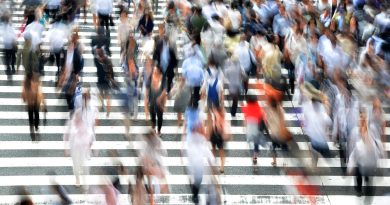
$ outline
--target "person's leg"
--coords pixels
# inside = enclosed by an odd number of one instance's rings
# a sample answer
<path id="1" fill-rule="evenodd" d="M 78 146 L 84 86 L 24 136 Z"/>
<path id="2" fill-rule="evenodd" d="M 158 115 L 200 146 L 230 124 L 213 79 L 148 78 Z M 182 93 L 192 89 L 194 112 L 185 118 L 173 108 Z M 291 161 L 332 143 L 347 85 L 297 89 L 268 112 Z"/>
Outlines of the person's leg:
<path id="1" fill-rule="evenodd" d="M 108 26 L 110 26 L 109 22 L 110 23 L 109 21 L 110 17 L 109 15 L 104 15 L 104 25 L 106 28 L 106 36 L 109 37 L 110 37 L 110 27 Z"/>
<path id="2" fill-rule="evenodd" d="M 197 204 L 199 200 L 198 196 L 199 194 L 200 188 L 202 181 L 203 177 L 203 173 L 201 172 L 197 173 L 194 173 L 194 181 L 192 185 L 193 202 L 196 204 Z"/>
<path id="3" fill-rule="evenodd" d="M 273 160 L 271 164 L 274 166 L 276 166 L 276 159 L 277 153 L 276 152 L 276 148 L 278 145 L 276 142 L 272 141 L 272 158 Z"/>
<path id="4" fill-rule="evenodd" d="M 10 49 L 4 49 L 4 62 L 6 66 L 6 74 L 9 75 L 11 74 L 11 53 Z"/>
<path id="5" fill-rule="evenodd" d="M 149 110 L 151 122 L 152 124 L 152 128 L 155 129 L 156 123 L 156 112 L 154 108 L 152 107 L 150 107 Z"/>
<path id="6" fill-rule="evenodd" d="M 38 106 L 34 106 L 34 126 L 36 131 L 38 131 L 39 127 L 39 123 L 40 119 L 39 114 L 39 109 L 40 107 Z"/>
<path id="7" fill-rule="evenodd" d="M 163 110 L 159 109 L 157 109 L 156 115 L 157 113 L 157 117 L 158 131 L 157 129 L 159 135 L 160 133 L 161 135 L 161 130 L 163 122 Z"/>
<path id="8" fill-rule="evenodd" d="M 238 93 L 233 93 L 231 94 L 232 100 L 231 115 L 231 116 L 235 117 L 236 115 L 238 104 Z"/>
<path id="9" fill-rule="evenodd" d="M 12 74 L 15 74 L 16 70 L 15 71 L 16 57 L 16 51 L 17 50 L 13 49 L 11 51 L 11 64 Z"/>
<path id="10" fill-rule="evenodd" d="M 182 114 L 183 113 L 179 112 L 177 114 L 177 122 L 178 126 L 181 126 L 183 122 L 182 118 Z"/>
<path id="11" fill-rule="evenodd" d="M 61 63 L 61 50 L 54 52 L 55 59 L 57 68 L 57 71 L 56 76 L 59 76 Z"/>
<path id="12" fill-rule="evenodd" d="M 107 101 L 107 115 L 106 113 L 107 117 L 108 117 L 110 113 L 111 109 L 111 96 L 109 92 L 111 91 L 107 90 L 109 89 L 105 90 L 105 94 Z"/>
<path id="13" fill-rule="evenodd" d="M 33 117 L 34 109 L 33 110 L 32 106 L 28 106 L 27 111 L 28 109 L 28 116 L 30 131 L 30 136 L 33 142 L 34 141 L 35 141 L 34 123 Z"/>
<path id="14" fill-rule="evenodd" d="M 169 94 L 171 89 L 174 76 L 172 76 L 168 75 L 167 78 L 167 91 Z"/>
<path id="15" fill-rule="evenodd" d="M 361 196 L 362 192 L 362 176 L 360 172 L 359 167 L 356 167 L 355 170 L 356 184 L 355 189 L 357 193 L 358 196 Z"/>
<path id="16" fill-rule="evenodd" d="M 198 105 L 200 98 L 200 88 L 202 87 L 198 86 L 195 86 L 193 89 L 193 98 L 195 106 L 198 107 Z"/>
<path id="17" fill-rule="evenodd" d="M 221 161 L 221 165 L 220 170 L 221 173 L 224 173 L 225 156 L 224 148 L 222 147 L 220 148 L 219 149 L 219 153 Z"/>

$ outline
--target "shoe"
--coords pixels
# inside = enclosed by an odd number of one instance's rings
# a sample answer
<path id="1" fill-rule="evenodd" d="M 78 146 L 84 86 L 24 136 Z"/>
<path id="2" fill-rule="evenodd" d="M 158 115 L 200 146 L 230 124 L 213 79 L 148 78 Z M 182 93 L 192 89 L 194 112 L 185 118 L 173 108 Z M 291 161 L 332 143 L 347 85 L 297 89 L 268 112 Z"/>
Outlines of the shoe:
<path id="1" fill-rule="evenodd" d="M 198 204 L 199 202 L 199 197 L 198 196 L 194 196 L 193 195 L 192 200 L 195 204 Z"/>

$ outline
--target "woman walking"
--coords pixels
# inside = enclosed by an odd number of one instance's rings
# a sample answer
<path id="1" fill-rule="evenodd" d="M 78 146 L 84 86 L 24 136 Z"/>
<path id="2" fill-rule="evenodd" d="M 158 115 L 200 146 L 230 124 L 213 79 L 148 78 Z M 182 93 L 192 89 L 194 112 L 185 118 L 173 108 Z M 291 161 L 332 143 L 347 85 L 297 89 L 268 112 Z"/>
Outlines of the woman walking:
<path id="1" fill-rule="evenodd" d="M 80 188 L 80 177 L 81 175 L 85 176 L 89 174 L 89 168 L 85 165 L 88 159 L 91 155 L 91 147 L 95 139 L 95 134 L 94 127 L 96 123 L 96 119 L 99 111 L 90 105 L 90 100 L 88 95 L 83 95 L 82 107 L 77 109 L 71 119 L 68 123 L 67 129 L 64 135 L 64 140 L 66 144 L 69 143 L 70 153 L 67 149 L 65 152 L 66 157 L 70 154 L 72 158 L 73 166 L 73 171 L 76 178 L 76 186 Z"/>
<path id="2" fill-rule="evenodd" d="M 32 141 L 36 141 L 37 140 L 35 135 L 36 134 L 34 133 L 39 131 L 39 113 L 41 104 L 45 105 L 44 100 L 44 95 L 41 90 L 41 86 L 38 78 L 35 74 L 31 73 L 27 75 L 25 80 L 23 84 L 22 98 L 25 103 L 27 104 L 27 108 L 29 121 L 30 130 L 30 134 Z"/>
<path id="3" fill-rule="evenodd" d="M 163 77 L 160 69 L 158 68 L 154 68 L 149 84 L 147 87 L 145 95 L 145 102 L 146 114 L 150 113 L 151 120 L 152 124 L 152 127 L 154 130 L 157 122 L 157 133 L 160 137 L 161 135 L 161 130 L 163 122 L 163 115 L 165 103 L 167 95 L 165 86 L 163 82 Z"/>

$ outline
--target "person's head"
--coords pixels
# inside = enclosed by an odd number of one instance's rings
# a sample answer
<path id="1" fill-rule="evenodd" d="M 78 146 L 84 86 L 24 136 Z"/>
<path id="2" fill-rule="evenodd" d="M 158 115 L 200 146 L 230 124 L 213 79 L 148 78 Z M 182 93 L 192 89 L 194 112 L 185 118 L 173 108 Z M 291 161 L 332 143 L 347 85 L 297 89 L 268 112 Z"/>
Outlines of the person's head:
<path id="1" fill-rule="evenodd" d="M 170 10 L 175 10 L 175 5 L 174 1 L 170 1 L 168 4 L 167 9 Z"/>
<path id="2" fill-rule="evenodd" d="M 79 35 L 77 30 L 73 32 L 71 36 L 71 43 L 77 43 L 77 42 L 79 39 Z"/>
<path id="3" fill-rule="evenodd" d="M 248 95 L 247 94 L 246 99 L 247 104 L 253 104 L 258 102 L 257 96 L 255 95 L 254 95 L 250 94 L 252 95 Z"/>
<path id="4" fill-rule="evenodd" d="M 232 1 L 231 4 L 231 9 L 234 10 L 238 9 L 238 2 L 236 1 Z"/>
<path id="5" fill-rule="evenodd" d="M 128 11 L 126 9 L 122 9 L 120 15 L 121 20 L 126 20 L 128 16 Z"/>
<path id="6" fill-rule="evenodd" d="M 162 22 L 162 24 L 159 24 L 158 29 L 158 30 L 160 36 L 164 36 L 165 32 L 165 26 Z"/>
<path id="7" fill-rule="evenodd" d="M 215 67 L 216 65 L 215 59 L 213 55 L 210 55 L 208 58 L 208 65 L 211 67 Z"/>
<path id="8" fill-rule="evenodd" d="M 144 12 L 145 18 L 149 19 L 153 19 L 153 17 L 152 13 L 149 8 L 145 8 Z"/>
<path id="9" fill-rule="evenodd" d="M 279 11 L 281 15 L 285 15 L 286 11 L 286 10 L 283 4 L 279 4 L 278 8 L 279 6 Z"/>

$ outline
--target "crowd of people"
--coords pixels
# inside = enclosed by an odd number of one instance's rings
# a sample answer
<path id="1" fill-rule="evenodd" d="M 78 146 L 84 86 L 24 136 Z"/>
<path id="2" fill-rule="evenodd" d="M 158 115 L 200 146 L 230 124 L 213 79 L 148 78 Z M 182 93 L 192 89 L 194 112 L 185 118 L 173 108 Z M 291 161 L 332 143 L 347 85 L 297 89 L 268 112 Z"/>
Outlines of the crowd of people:
<path id="1" fill-rule="evenodd" d="M 167 101 L 173 99 L 173 112 L 177 113 L 177 126 L 183 128 L 183 150 L 187 156 L 193 203 L 199 203 L 199 193 L 203 184 L 210 184 L 205 187 L 209 204 L 221 204 L 217 175 L 224 174 L 225 153 L 224 146 L 235 136 L 231 134 L 231 120 L 244 119 L 243 125 L 254 167 L 260 154 L 260 146 L 272 149 L 272 166 L 278 166 L 277 149 L 282 150 L 297 160 L 303 176 L 316 170 L 319 156 L 329 159 L 334 155 L 329 146 L 336 146 L 339 152 L 340 164 L 343 174 L 356 176 L 356 192 L 357 196 L 374 194 L 371 176 L 380 175 L 380 159 L 387 157 L 383 143 L 387 141 L 385 133 L 386 120 L 384 116 L 383 105 L 387 105 L 390 95 L 390 4 L 384 0 L 196 0 L 171 0 L 166 2 L 166 8 L 160 7 L 157 0 L 119 1 L 115 4 L 120 12 L 115 12 L 114 0 L 49 0 L 35 4 L 26 3 L 23 23 L 21 29 L 13 26 L 11 11 L 2 13 L 1 22 L 5 65 L 8 77 L 23 72 L 25 76 L 22 98 L 27 105 L 31 137 L 35 141 L 39 132 L 39 111 L 42 106 L 46 110 L 44 93 L 41 88 L 40 76 L 45 75 L 45 65 L 53 64 L 57 67 L 55 87 L 65 97 L 70 114 L 64 139 L 71 149 L 65 153 L 72 157 L 77 186 L 82 185 L 80 176 L 88 175 L 87 160 L 92 156 L 91 149 L 96 137 L 94 127 L 98 125 L 98 113 L 104 111 L 108 119 L 111 111 L 111 99 L 113 95 L 120 96 L 124 115 L 125 136 L 130 144 L 138 138 L 131 131 L 132 122 L 141 119 L 138 106 L 143 99 L 145 119 L 150 121 L 150 127 L 144 136 L 145 146 L 139 153 L 140 168 L 136 171 L 133 185 L 129 182 L 129 190 L 133 204 L 154 203 L 154 196 L 163 193 L 170 193 L 167 178 L 169 173 L 162 160 L 167 154 L 162 145 L 164 134 L 164 115 L 168 108 Z M 87 13 L 92 13 L 94 30 L 96 35 L 92 37 L 90 46 L 96 71 L 98 93 L 93 93 L 87 83 L 82 83 L 86 46 L 81 43 L 79 33 L 86 21 Z M 303 117 L 299 119 L 306 140 L 310 141 L 312 160 L 310 164 L 306 163 L 297 142 L 298 137 L 292 134 L 282 103 L 286 100 L 301 108 L 292 112 Z M 119 183 L 114 180 L 102 188 L 108 204 L 117 204 L 116 197 L 121 190 Z M 120 57 L 119 61 L 111 59 L 113 36 L 111 30 L 116 28 Z M 45 36 L 49 41 L 50 50 L 42 50 L 44 30 L 49 29 Z M 124 76 L 124 82 L 117 81 L 115 67 L 122 68 L 120 76 Z M 119 164 L 118 175 L 126 173 L 126 169 Z M 163 22 L 157 23 L 153 15 L 163 16 Z M 25 39 L 21 47 L 17 42 L 18 38 Z M 367 188 L 363 190 L 363 177 Z"/>

